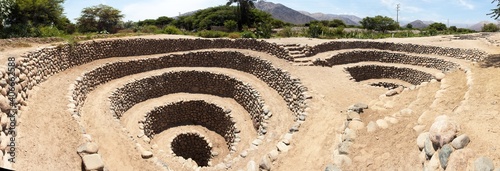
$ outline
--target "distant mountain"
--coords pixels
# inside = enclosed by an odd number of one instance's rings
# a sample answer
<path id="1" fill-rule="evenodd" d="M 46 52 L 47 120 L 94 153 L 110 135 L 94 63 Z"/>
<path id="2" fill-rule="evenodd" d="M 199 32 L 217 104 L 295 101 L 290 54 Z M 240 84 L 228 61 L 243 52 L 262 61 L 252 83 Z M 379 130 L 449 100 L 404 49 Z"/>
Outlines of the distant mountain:
<path id="1" fill-rule="evenodd" d="M 278 19 L 282 21 L 291 23 L 296 24 L 304 24 L 309 22 L 315 20 L 314 18 L 303 14 L 297 11 L 278 3 L 279 4 L 277 4 L 270 2 L 260 1 L 256 3 L 255 2 L 255 7 L 260 10 L 267 12 L 271 14 L 273 18 Z"/>
<path id="2" fill-rule="evenodd" d="M 411 24 L 413 28 L 422 29 L 427 27 L 431 24 L 427 24 L 423 21 L 419 20 L 416 20 L 407 24 Z M 427 23 L 429 23 L 428 21 Z"/>
<path id="3" fill-rule="evenodd" d="M 358 26 L 362 24 L 358 23 L 362 20 L 361 18 L 353 15 L 339 15 L 333 14 L 315 13 L 311 13 L 304 11 L 298 11 L 303 14 L 311 17 L 317 20 L 330 20 L 339 19 L 343 21 L 344 21 L 345 24 L 350 25 L 354 25 Z"/>
<path id="4" fill-rule="evenodd" d="M 487 21 L 483 21 L 481 22 L 480 22 L 469 27 L 469 29 L 477 31 L 481 31 L 484 25 L 487 24 L 492 23 Z"/>

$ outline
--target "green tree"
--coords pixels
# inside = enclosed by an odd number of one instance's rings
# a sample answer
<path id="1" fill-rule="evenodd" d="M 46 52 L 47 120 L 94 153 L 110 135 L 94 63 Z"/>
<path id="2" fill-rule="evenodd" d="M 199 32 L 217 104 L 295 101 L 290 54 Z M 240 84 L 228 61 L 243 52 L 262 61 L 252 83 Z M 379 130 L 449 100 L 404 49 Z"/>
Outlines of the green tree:
<path id="1" fill-rule="evenodd" d="M 459 29 L 455 26 L 450 26 L 448 29 L 453 32 L 457 32 L 458 30 Z"/>
<path id="2" fill-rule="evenodd" d="M 360 22 L 363 28 L 370 30 L 380 31 L 385 32 L 389 30 L 395 30 L 399 27 L 397 22 L 396 22 L 391 18 L 384 16 L 377 15 L 379 16 L 371 17 L 367 17 L 363 18 Z"/>
<path id="3" fill-rule="evenodd" d="M 144 19 L 146 20 L 139 21 L 137 22 L 138 26 L 142 26 L 153 25 L 155 25 L 156 27 L 157 23 L 155 19 Z"/>
<path id="4" fill-rule="evenodd" d="M 496 8 L 492 9 L 491 8 L 491 13 L 486 14 L 488 15 L 492 15 L 490 16 L 496 20 L 499 18 L 500 18 L 500 0 L 494 0 L 490 3 L 493 3 L 498 2 L 496 6 Z"/>
<path id="5" fill-rule="evenodd" d="M 40 32 L 40 28 L 45 27 L 50 27 L 53 29 L 64 30 L 69 23 L 69 21 L 63 14 L 63 9 L 62 4 L 65 0 L 0 0 L 0 21 L 1 37 L 18 37 L 37 36 L 41 36 Z"/>
<path id="6" fill-rule="evenodd" d="M 447 26 L 445 24 L 441 23 L 433 23 L 426 28 L 430 29 L 434 29 L 438 31 L 442 31 L 447 30 Z"/>
<path id="7" fill-rule="evenodd" d="M 234 3 L 237 3 L 238 8 L 237 13 L 239 19 L 238 20 L 238 29 L 241 30 L 242 30 L 244 24 L 248 26 L 251 25 L 249 18 L 250 9 L 255 8 L 254 3 L 257 0 L 227 0 L 229 1 L 225 4 L 228 6 Z"/>
<path id="8" fill-rule="evenodd" d="M 117 33 L 119 24 L 124 16 L 120 11 L 110 6 L 100 4 L 100 5 L 84 8 L 82 11 L 81 17 L 77 19 L 78 30 L 81 32 L 89 32 L 106 31 L 110 33 Z"/>
<path id="9" fill-rule="evenodd" d="M 328 27 L 346 27 L 346 24 L 344 23 L 345 22 L 339 19 L 335 19 L 328 22 Z"/>
<path id="10" fill-rule="evenodd" d="M 234 12 L 238 8 L 235 6 L 227 6 L 222 6 L 213 7 L 201 10 L 200 10 L 189 16 L 181 16 L 171 23 L 171 25 L 175 25 L 178 29 L 179 28 L 192 31 L 205 30 L 209 30 L 211 26 L 224 26 L 224 22 L 229 20 L 238 21 L 238 16 L 236 16 Z M 269 23 L 273 24 L 273 20 L 270 14 L 264 12 L 257 9 L 251 9 L 248 16 L 249 22 L 248 27 L 256 28 L 260 22 Z"/>
<path id="11" fill-rule="evenodd" d="M 408 29 L 413 29 L 413 25 L 411 24 L 407 24 L 406 27 Z"/>
<path id="12" fill-rule="evenodd" d="M 174 21 L 174 19 L 172 18 L 170 18 L 166 16 L 160 16 L 162 17 L 158 17 L 156 20 L 156 25 L 159 27 L 163 27 L 167 25 L 168 25 Z"/>
<path id="13" fill-rule="evenodd" d="M 499 27 L 496 25 L 492 23 L 488 23 L 490 24 L 484 24 L 482 28 L 482 32 L 495 32 L 499 31 Z"/>

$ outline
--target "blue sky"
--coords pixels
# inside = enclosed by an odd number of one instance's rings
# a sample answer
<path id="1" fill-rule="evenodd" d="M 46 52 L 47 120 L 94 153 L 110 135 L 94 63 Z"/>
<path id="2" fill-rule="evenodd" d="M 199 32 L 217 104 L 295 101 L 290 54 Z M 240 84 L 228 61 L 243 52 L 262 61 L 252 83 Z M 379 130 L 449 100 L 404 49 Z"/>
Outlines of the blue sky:
<path id="1" fill-rule="evenodd" d="M 396 18 L 396 5 L 401 4 L 400 18 L 401 23 L 413 21 L 417 19 L 429 21 L 441 22 L 447 24 L 448 20 L 451 25 L 461 25 L 465 26 L 474 24 L 483 21 L 496 22 L 486 14 L 496 6 L 490 2 L 493 0 L 305 0 L 268 0 L 269 2 L 280 3 L 293 9 L 311 12 L 318 12 L 336 14 L 351 14 L 362 18 L 368 16 L 382 15 Z M 109 5 L 122 11 L 125 16 L 124 21 L 130 20 L 135 21 L 162 16 L 167 16 L 172 17 L 183 13 L 214 6 L 225 4 L 228 0 L 84 0 L 65 0 L 64 6 L 66 15 L 71 21 L 80 16 L 81 10 L 85 7 L 101 4 Z"/>

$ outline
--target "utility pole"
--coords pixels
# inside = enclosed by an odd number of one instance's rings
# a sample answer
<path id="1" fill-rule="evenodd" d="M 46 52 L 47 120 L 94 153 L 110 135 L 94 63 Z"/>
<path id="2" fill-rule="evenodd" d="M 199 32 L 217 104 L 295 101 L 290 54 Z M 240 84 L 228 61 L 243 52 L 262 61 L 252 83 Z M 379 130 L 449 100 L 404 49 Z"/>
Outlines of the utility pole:
<path id="1" fill-rule="evenodd" d="M 400 8 L 400 4 L 397 4 L 397 23 L 399 23 L 399 14 Z"/>

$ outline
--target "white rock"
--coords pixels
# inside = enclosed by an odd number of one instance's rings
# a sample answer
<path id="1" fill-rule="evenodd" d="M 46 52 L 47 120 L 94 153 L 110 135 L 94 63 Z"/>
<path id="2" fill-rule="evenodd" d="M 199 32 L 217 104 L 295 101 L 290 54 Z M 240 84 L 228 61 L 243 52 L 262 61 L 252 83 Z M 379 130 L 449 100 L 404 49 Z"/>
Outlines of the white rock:
<path id="1" fill-rule="evenodd" d="M 378 127 L 382 128 L 383 129 L 387 129 L 389 127 L 388 123 L 384 120 L 382 119 L 380 119 L 376 121 Z"/>
<path id="2" fill-rule="evenodd" d="M 377 130 L 377 124 L 375 122 L 371 121 L 370 121 L 367 126 L 367 132 L 373 132 Z"/>
<path id="3" fill-rule="evenodd" d="M 401 109 L 400 114 L 402 116 L 411 116 L 413 114 L 413 110 L 406 108 L 402 110 Z"/>
<path id="4" fill-rule="evenodd" d="M 439 72 L 435 74 L 435 77 L 437 81 L 441 81 L 443 78 L 444 80 L 445 74 L 441 72 Z"/>
<path id="5" fill-rule="evenodd" d="M 252 160 L 248 162 L 247 165 L 247 171 L 258 171 L 258 169 L 256 165 L 255 161 Z"/>
<path id="6" fill-rule="evenodd" d="M 423 132 L 425 133 L 420 133 L 418 137 L 417 138 L 417 145 L 421 151 L 424 147 L 426 139 L 428 139 L 429 137 L 429 132 Z"/>
<path id="7" fill-rule="evenodd" d="M 417 125 L 413 127 L 413 130 L 418 134 L 422 132 L 423 130 L 424 132 L 424 130 L 426 126 L 427 125 Z"/>
<path id="8" fill-rule="evenodd" d="M 353 130 L 359 130 L 364 129 L 365 125 L 364 123 L 358 120 L 354 120 L 349 123 L 349 128 Z"/>
<path id="9" fill-rule="evenodd" d="M 153 153 L 150 151 L 145 150 L 141 152 L 141 156 L 143 159 L 147 159 L 153 157 Z"/>
<path id="10" fill-rule="evenodd" d="M 429 130 L 430 136 L 430 138 L 433 143 L 442 147 L 442 145 L 446 144 L 452 141 L 455 137 L 458 130 L 458 125 L 453 121 L 452 121 L 445 116 L 443 115 L 442 115 L 437 117 L 435 121 L 431 126 Z"/>
<path id="11" fill-rule="evenodd" d="M 83 163 L 87 171 L 94 170 L 101 170 L 104 168 L 104 164 L 100 155 L 98 154 L 90 154 L 82 157 Z"/>

